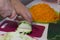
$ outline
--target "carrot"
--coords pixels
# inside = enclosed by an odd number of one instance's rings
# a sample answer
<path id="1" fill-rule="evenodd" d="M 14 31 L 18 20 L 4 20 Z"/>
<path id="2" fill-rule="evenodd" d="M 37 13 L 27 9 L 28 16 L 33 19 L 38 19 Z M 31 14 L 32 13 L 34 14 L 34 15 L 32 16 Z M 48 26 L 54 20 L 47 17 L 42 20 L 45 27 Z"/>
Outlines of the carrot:
<path id="1" fill-rule="evenodd" d="M 47 4 L 38 4 L 33 6 L 29 9 L 32 15 L 32 17 L 33 21 L 38 22 L 50 22 L 48 23 L 53 22 L 54 22 L 58 20 L 58 14 L 57 16 L 56 11 Z"/>

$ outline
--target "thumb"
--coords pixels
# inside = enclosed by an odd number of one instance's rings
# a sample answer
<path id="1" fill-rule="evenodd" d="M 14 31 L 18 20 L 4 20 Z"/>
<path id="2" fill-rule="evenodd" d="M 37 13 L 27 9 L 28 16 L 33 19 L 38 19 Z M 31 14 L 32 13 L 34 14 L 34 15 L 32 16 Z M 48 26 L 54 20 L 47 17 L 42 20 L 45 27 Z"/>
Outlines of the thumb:
<path id="1" fill-rule="evenodd" d="M 12 12 L 12 13 L 9 18 L 14 19 L 15 19 L 17 14 L 16 13 L 14 9 Z"/>

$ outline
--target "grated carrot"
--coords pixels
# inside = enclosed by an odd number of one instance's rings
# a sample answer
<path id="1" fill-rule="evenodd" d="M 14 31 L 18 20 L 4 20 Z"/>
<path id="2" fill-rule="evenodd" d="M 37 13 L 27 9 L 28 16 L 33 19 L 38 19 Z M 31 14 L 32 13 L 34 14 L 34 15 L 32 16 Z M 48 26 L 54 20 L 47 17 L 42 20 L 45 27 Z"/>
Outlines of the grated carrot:
<path id="1" fill-rule="evenodd" d="M 33 21 L 40 22 L 54 22 L 58 20 L 58 14 L 57 16 L 56 11 L 47 4 L 38 4 L 33 6 L 29 9 L 32 15 Z"/>

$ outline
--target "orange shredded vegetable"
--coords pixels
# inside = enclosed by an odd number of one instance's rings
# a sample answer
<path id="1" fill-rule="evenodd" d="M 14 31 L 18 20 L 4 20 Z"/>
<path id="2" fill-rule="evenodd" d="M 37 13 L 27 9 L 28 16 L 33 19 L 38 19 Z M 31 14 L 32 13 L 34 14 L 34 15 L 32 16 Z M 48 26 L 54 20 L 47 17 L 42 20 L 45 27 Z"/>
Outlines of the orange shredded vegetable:
<path id="1" fill-rule="evenodd" d="M 57 16 L 56 11 L 47 4 L 38 4 L 33 6 L 29 9 L 32 15 L 33 21 L 38 22 L 53 22 L 57 21 L 58 17 L 58 14 Z"/>

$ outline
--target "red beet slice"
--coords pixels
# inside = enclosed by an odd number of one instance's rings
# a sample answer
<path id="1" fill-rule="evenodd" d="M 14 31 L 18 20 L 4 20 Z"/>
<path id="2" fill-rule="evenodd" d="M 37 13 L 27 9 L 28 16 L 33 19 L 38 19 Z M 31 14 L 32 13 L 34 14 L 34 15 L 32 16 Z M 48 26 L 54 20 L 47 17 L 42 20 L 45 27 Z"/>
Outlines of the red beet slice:
<path id="1" fill-rule="evenodd" d="M 28 35 L 32 37 L 41 37 L 44 31 L 45 27 L 40 25 L 34 25 L 36 24 L 32 25 L 32 32 L 29 34 Z"/>
<path id="2" fill-rule="evenodd" d="M 18 23 L 13 21 L 6 20 L 0 25 L 0 31 L 9 32 L 11 32 L 16 30 L 18 26 Z M 3 29 L 2 27 L 1 29 L 2 25 L 6 24 L 7 22 L 7 24 Z"/>

